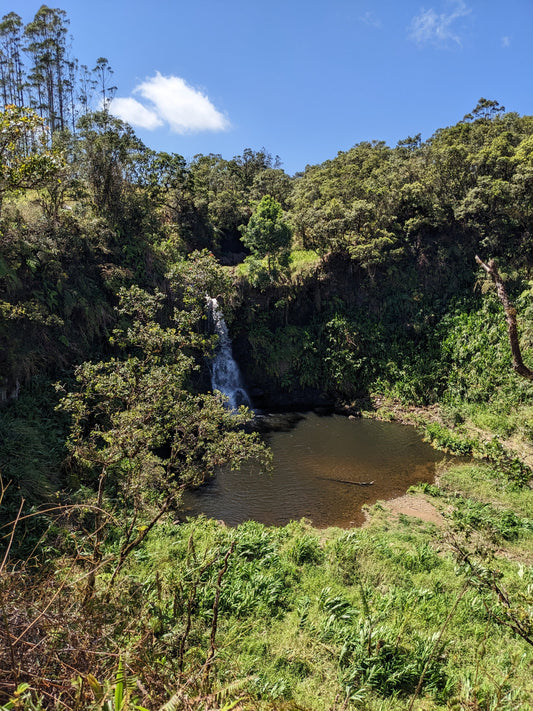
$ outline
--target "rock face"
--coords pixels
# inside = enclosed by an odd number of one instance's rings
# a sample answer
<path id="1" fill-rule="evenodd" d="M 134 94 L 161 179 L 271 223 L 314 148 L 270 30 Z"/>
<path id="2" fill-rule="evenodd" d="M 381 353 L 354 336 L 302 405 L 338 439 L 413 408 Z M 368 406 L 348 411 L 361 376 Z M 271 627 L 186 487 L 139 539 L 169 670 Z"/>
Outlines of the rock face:
<path id="1" fill-rule="evenodd" d="M 253 429 L 261 432 L 284 431 L 289 431 L 304 417 L 300 413 L 294 412 L 284 412 L 286 413 L 271 414 L 265 415 L 259 414 L 255 416 L 253 423 Z"/>
<path id="2" fill-rule="evenodd" d="M 334 398 L 314 388 L 299 388 L 283 389 L 278 381 L 262 371 L 259 383 L 250 374 L 258 374 L 257 368 L 251 367 L 251 350 L 246 337 L 242 335 L 233 344 L 228 332 L 228 329 L 216 299 L 207 297 L 210 326 L 219 338 L 218 346 L 214 357 L 210 364 L 210 372 L 212 389 L 221 391 L 228 399 L 228 406 L 233 409 L 243 404 L 248 406 L 259 412 L 280 413 L 315 410 L 320 414 L 331 414 L 335 409 Z M 246 378 L 242 377 L 241 370 L 250 377 Z"/>
<path id="3" fill-rule="evenodd" d="M 327 345 L 322 329 L 335 312 L 333 305 L 341 298 L 346 307 L 364 309 L 365 314 L 372 314 L 368 293 L 361 287 L 363 272 L 355 267 L 351 259 L 324 259 L 310 272 L 297 275 L 291 283 L 283 281 L 255 287 L 245 279 L 239 282 L 239 298 L 231 328 L 233 354 L 240 367 L 246 387 L 255 408 L 265 411 L 323 410 L 324 414 L 333 412 L 339 399 L 351 400 L 365 397 L 367 393 L 351 380 L 340 383 L 332 377 L 328 367 L 323 367 Z M 343 412 L 339 413 L 357 416 L 356 412 Z"/>

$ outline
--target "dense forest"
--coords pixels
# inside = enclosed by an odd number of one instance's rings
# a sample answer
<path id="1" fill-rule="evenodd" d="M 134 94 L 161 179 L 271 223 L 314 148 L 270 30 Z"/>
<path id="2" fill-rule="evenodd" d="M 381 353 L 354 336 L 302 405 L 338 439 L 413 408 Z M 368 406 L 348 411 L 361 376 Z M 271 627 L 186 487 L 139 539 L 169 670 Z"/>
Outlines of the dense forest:
<path id="1" fill-rule="evenodd" d="M 215 153 L 192 158 L 150 150 L 112 111 L 113 70 L 102 56 L 91 70 L 72 57 L 66 12 L 43 5 L 29 24 L 12 11 L 0 21 L 0 402 L 0 699 L 1 709 L 303 709 L 532 709 L 533 688 L 533 382 L 527 363 L 533 364 L 533 117 L 506 111 L 497 101 L 484 98 L 456 124 L 439 130 L 427 140 L 411 136 L 391 147 L 380 141 L 365 142 L 291 177 L 268 149 L 248 149 L 228 160 Z M 207 316 L 206 295 L 219 299 L 253 403 L 265 412 L 313 409 L 411 423 L 436 447 L 464 457 L 440 468 L 435 484 L 424 484 L 413 493 L 441 513 L 438 525 L 373 507 L 364 528 L 315 530 L 306 519 L 278 529 L 250 521 L 238 527 L 182 515 L 183 490 L 201 485 L 221 467 L 250 462 L 265 477 L 272 459 L 248 409 L 230 412 L 219 392 L 212 392 L 209 371 L 217 343 Z"/>

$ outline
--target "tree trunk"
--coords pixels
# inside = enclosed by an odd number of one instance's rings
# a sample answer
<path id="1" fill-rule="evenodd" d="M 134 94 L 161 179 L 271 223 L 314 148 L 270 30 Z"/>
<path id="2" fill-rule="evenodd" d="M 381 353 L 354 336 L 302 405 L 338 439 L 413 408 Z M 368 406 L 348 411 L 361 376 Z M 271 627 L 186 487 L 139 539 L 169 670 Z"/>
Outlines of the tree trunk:
<path id="1" fill-rule="evenodd" d="M 513 368 L 517 374 L 529 380 L 533 380 L 533 371 L 528 368 L 524 363 L 522 358 L 518 335 L 518 331 L 516 317 L 516 310 L 510 303 L 505 287 L 494 260 L 492 259 L 486 264 L 476 255 L 475 260 L 486 272 L 490 276 L 496 287 L 498 296 L 504 308 L 508 331 L 508 335 L 512 353 L 513 363 Z"/>

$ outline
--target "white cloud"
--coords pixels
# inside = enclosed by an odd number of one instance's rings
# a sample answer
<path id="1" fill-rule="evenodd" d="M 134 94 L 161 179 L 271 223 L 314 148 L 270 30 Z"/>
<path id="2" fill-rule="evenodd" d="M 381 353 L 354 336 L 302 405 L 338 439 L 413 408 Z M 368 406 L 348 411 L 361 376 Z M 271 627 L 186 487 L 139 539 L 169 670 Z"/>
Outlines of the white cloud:
<path id="1" fill-rule="evenodd" d="M 135 99 L 130 97 L 126 98 L 116 97 L 112 102 L 112 112 L 121 119 L 132 125 L 151 130 L 163 125 L 163 121 L 159 117 L 156 112 L 147 108 Z"/>
<path id="2" fill-rule="evenodd" d="M 470 11 L 462 0 L 453 0 L 449 12 L 438 13 L 432 8 L 428 10 L 423 9 L 412 19 L 409 31 L 409 38 L 419 45 L 431 44 L 442 47 L 447 46 L 451 43 L 461 46 L 461 41 L 456 27 L 457 20 L 468 15 Z"/>
<path id="3" fill-rule="evenodd" d="M 511 38 L 508 36 L 503 36 L 502 39 L 502 46 L 503 48 L 507 48 L 510 47 L 511 42 Z"/>
<path id="4" fill-rule="evenodd" d="M 142 103 L 134 98 L 115 98 L 110 106 L 112 112 L 132 125 L 151 130 L 167 123 L 171 131 L 180 134 L 195 133 L 205 131 L 223 131 L 230 128 L 230 123 L 226 116 L 216 109 L 205 93 L 192 87 L 182 78 L 175 76 L 164 76 L 157 72 L 155 76 L 147 79 L 135 88 L 133 93 L 140 95 L 147 103 Z"/>

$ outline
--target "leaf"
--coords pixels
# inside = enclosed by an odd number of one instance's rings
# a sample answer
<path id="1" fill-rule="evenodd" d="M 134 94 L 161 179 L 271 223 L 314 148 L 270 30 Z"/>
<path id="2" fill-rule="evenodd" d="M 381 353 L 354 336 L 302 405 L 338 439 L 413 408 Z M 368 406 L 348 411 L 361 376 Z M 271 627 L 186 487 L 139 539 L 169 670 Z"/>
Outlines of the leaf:
<path id="1" fill-rule="evenodd" d="M 124 701 L 125 675 L 122 659 L 119 659 L 118 669 L 116 676 L 116 682 L 114 700 L 115 704 L 114 705 L 115 711 L 121 711 Z"/>
<path id="2" fill-rule="evenodd" d="M 91 688 L 95 697 L 97 701 L 102 701 L 104 694 L 104 690 L 102 686 L 98 681 L 92 674 L 89 674 L 85 677 L 87 682 Z"/>

